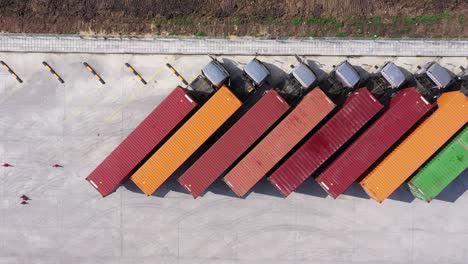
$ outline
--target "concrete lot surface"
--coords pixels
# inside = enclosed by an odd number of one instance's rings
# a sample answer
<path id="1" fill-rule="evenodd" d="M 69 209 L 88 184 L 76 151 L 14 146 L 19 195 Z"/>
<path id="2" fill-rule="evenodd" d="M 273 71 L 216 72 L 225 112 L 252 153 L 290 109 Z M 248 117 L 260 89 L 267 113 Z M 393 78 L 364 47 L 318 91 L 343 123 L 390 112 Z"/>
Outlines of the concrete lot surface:
<path id="1" fill-rule="evenodd" d="M 162 38 L 102 37 L 67 35 L 13 34 L 0 33 L 0 50 L 11 52 L 32 52 L 55 53 L 72 52 L 76 53 L 133 54 L 173 54 L 196 55 L 214 54 L 247 55 L 292 55 L 296 54 L 338 56 L 344 55 L 357 56 L 437 56 L 449 57 L 466 56 L 468 52 L 468 40 L 464 39 L 449 40 L 413 39 L 355 39 L 321 38 L 285 39 L 271 40 L 248 37 L 220 38 Z"/>
<path id="2" fill-rule="evenodd" d="M 336 201 L 328 197 L 314 181 L 309 180 L 295 193 L 284 200 L 267 182 L 261 182 L 246 199 L 235 198 L 225 185 L 217 183 L 202 197 L 194 200 L 171 178 L 155 196 L 145 197 L 130 183 L 104 199 L 84 179 L 180 81 L 164 66 L 168 61 L 190 82 L 210 59 L 206 56 L 51 54 L 28 54 L 0 53 L 0 59 L 6 62 L 25 82 L 21 85 L 4 69 L 0 69 L 0 162 L 9 162 L 14 167 L 0 167 L 0 263 L 84 264 L 89 263 L 228 264 L 315 263 L 319 264 L 344 263 L 371 264 L 407 263 L 468 264 L 468 195 L 464 194 L 468 187 L 468 175 L 461 176 L 436 200 L 429 204 L 411 198 L 410 193 L 402 188 L 382 205 L 370 200 L 358 186 L 354 186 Z M 410 72 L 415 72 L 417 65 L 437 58 L 360 57 L 348 59 L 367 70 L 390 59 Z M 273 84 L 277 83 L 295 61 L 293 57 L 260 57 L 274 73 Z M 220 57 L 236 79 L 243 65 L 253 57 L 247 56 Z M 345 57 L 307 57 L 310 63 L 318 62 L 315 66 L 327 72 Z M 442 65 L 457 73 L 459 65 L 467 66 L 466 58 L 453 57 L 437 59 Z M 86 60 L 107 82 L 103 86 L 81 65 Z M 149 83 L 145 87 L 124 65 L 125 61 L 132 64 Z M 62 85 L 43 67 L 41 61 L 47 61 L 66 82 Z M 26 194 L 32 199 L 28 205 L 21 205 L 19 196 Z M 64 168 L 52 167 L 56 162 Z"/>

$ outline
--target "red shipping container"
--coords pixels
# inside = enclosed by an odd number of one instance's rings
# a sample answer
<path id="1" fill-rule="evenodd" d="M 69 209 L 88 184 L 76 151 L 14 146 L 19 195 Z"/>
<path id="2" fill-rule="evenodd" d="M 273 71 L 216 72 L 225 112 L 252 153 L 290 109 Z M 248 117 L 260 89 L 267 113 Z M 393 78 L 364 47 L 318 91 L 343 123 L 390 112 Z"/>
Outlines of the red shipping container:
<path id="1" fill-rule="evenodd" d="M 392 99 L 388 108 L 384 114 L 374 123 L 328 167 L 315 179 L 329 195 L 335 198 L 341 194 L 356 180 L 362 175 L 407 132 L 435 106 L 429 103 L 415 88 L 409 88 L 401 91 Z"/>
<path id="2" fill-rule="evenodd" d="M 179 183 L 187 189 L 195 198 L 199 196 L 219 177 L 262 135 L 288 110 L 289 106 L 279 94 L 275 90 L 270 90 L 246 113 L 213 145 L 178 179 Z"/>
<path id="3" fill-rule="evenodd" d="M 312 174 L 353 136 L 381 110 L 383 109 L 383 105 L 369 92 L 367 88 L 360 88 L 351 94 L 341 109 L 322 127 L 310 138 L 275 171 L 271 175 L 268 179 L 284 196 L 287 196 L 293 191 Z"/>
<path id="4" fill-rule="evenodd" d="M 101 194 L 103 197 L 109 195 L 127 178 L 131 172 L 145 157 L 150 151 L 154 148 L 196 107 L 197 103 L 181 87 L 177 87 L 147 116 L 125 140 L 86 178 Z"/>
<path id="5" fill-rule="evenodd" d="M 303 138 L 316 126 L 335 108 L 335 104 L 331 101 L 321 89 L 317 87 L 307 94 L 295 108 L 263 139 L 226 175 L 223 179 L 234 192 L 239 196 L 243 196 L 264 176 Z"/>

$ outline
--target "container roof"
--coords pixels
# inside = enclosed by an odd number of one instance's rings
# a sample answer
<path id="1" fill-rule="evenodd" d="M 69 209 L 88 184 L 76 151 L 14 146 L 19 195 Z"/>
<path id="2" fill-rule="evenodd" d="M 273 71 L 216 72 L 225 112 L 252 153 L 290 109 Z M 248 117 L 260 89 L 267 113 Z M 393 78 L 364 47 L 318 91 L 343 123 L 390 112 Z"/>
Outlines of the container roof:
<path id="1" fill-rule="evenodd" d="M 291 72 L 295 79 L 301 84 L 303 88 L 309 88 L 317 79 L 316 75 L 314 73 L 308 66 L 303 63 L 300 63 L 299 66 L 295 67 Z"/>
<path id="2" fill-rule="evenodd" d="M 452 78 L 451 74 L 450 73 L 446 68 L 442 67 L 439 63 L 435 62 L 434 62 L 428 68 L 426 73 L 431 80 L 440 88 L 445 88 L 451 82 Z"/>
<path id="3" fill-rule="evenodd" d="M 256 85 L 261 85 L 266 79 L 270 74 L 270 71 L 258 60 L 254 58 L 254 59 L 247 64 L 244 69 L 245 72 Z"/>
<path id="4" fill-rule="evenodd" d="M 349 62 L 345 61 L 342 61 L 335 69 L 335 73 L 338 80 L 346 87 L 352 88 L 356 86 L 360 80 L 360 76 L 358 72 L 356 70 Z"/>
<path id="5" fill-rule="evenodd" d="M 202 68 L 202 73 L 211 83 L 219 88 L 222 86 L 229 76 L 229 74 L 223 66 L 217 61 L 216 60 L 212 60 L 209 64 Z"/>
<path id="6" fill-rule="evenodd" d="M 387 62 L 381 69 L 381 73 L 384 78 L 389 82 L 393 89 L 394 88 L 398 88 L 405 82 L 406 78 L 404 74 L 399 68 L 398 66 L 391 62 Z"/>

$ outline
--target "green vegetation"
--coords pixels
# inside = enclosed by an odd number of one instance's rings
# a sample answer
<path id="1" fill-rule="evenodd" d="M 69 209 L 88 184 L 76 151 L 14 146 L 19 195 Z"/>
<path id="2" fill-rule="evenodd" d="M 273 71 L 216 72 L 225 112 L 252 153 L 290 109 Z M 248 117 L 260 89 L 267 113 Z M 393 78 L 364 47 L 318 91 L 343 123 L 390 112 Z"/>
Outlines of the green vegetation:
<path id="1" fill-rule="evenodd" d="M 338 32 L 337 34 L 336 32 L 336 37 L 345 38 L 345 37 L 349 37 L 350 34 L 347 32 Z"/>
<path id="2" fill-rule="evenodd" d="M 381 27 L 379 26 L 384 26 L 384 23 L 382 21 L 382 17 L 378 16 L 374 17 L 368 19 L 368 23 L 373 25 L 374 26 Z"/>
<path id="3" fill-rule="evenodd" d="M 302 18 L 298 17 L 294 17 L 291 21 L 291 22 L 294 26 L 298 26 L 302 24 L 303 22 Z"/>
<path id="4" fill-rule="evenodd" d="M 336 37 L 345 38 L 349 37 L 360 38 L 377 38 L 381 37 L 408 38 L 426 37 L 443 38 L 448 36 L 439 30 L 445 30 L 444 26 L 447 22 L 457 28 L 462 29 L 467 26 L 468 19 L 468 15 L 464 14 L 445 13 L 430 14 L 410 16 L 395 16 L 391 17 L 383 16 L 374 16 L 365 18 L 359 17 L 352 17 L 310 16 L 304 17 L 298 16 L 287 19 L 269 15 L 253 17 L 231 17 L 224 21 L 221 26 L 227 26 L 227 28 L 219 34 L 226 36 L 240 34 L 250 34 L 261 37 L 267 37 L 272 35 L 285 38 L 290 37 Z M 157 17 L 152 20 L 152 26 L 159 28 L 164 24 L 166 30 L 166 24 L 172 25 L 175 29 L 169 31 L 173 34 L 183 33 L 192 30 L 195 36 L 201 37 L 211 35 L 212 28 L 204 28 L 209 25 L 205 20 L 198 20 L 191 16 L 177 16 L 170 19 L 162 17 Z M 261 33 L 256 33 L 246 29 L 250 28 L 252 25 L 262 25 Z M 460 37 L 467 37 L 462 35 L 467 31 L 460 30 Z M 233 31 L 232 25 L 240 26 Z"/>
<path id="5" fill-rule="evenodd" d="M 154 27 L 159 27 L 164 24 L 167 23 L 167 19 L 162 17 L 154 17 L 152 20 L 152 25 L 156 26 Z"/>
<path id="6" fill-rule="evenodd" d="M 466 22 L 467 24 L 467 17 L 465 15 L 461 14 L 458 16 L 458 20 L 460 24 L 465 25 Z"/>
<path id="7" fill-rule="evenodd" d="M 193 20 L 189 17 L 185 16 L 180 16 L 172 18 L 173 23 L 176 25 L 192 25 L 194 24 Z"/>
<path id="8" fill-rule="evenodd" d="M 440 14 L 424 15 L 416 16 L 414 19 L 415 22 L 425 24 L 433 24 L 440 23 L 441 21 L 449 19 L 453 17 L 453 15 L 448 13 L 438 13 Z"/>
<path id="9" fill-rule="evenodd" d="M 227 24 L 234 25 L 240 25 L 244 22 L 239 18 L 234 18 L 232 19 L 227 21 Z"/>
<path id="10" fill-rule="evenodd" d="M 272 16 L 267 16 L 263 18 L 262 23 L 265 24 L 277 24 L 278 22 L 276 18 Z"/>
<path id="11" fill-rule="evenodd" d="M 332 17 L 325 17 L 309 16 L 306 20 L 306 24 L 310 26 L 312 25 L 327 26 L 328 26 L 335 29 L 343 26 L 343 23 L 337 20 L 336 18 Z"/>
<path id="12" fill-rule="evenodd" d="M 411 31 L 414 23 L 413 20 L 413 18 L 406 16 L 404 17 L 403 18 L 403 33 L 407 33 Z"/>

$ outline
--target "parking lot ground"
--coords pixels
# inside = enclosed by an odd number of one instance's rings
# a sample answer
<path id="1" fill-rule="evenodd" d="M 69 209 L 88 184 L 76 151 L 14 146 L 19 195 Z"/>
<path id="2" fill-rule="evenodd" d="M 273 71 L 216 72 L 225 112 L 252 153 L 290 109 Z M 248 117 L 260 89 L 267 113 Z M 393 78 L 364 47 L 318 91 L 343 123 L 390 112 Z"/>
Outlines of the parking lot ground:
<path id="1" fill-rule="evenodd" d="M 14 167 L 0 167 L 0 263 L 122 263 L 212 263 L 259 264 L 266 263 L 329 264 L 333 263 L 380 264 L 401 263 L 468 263 L 468 257 L 468 174 L 459 178 L 437 199 L 429 204 L 413 199 L 404 187 L 381 205 L 368 199 L 359 186 L 353 185 L 346 193 L 335 200 L 327 196 L 314 181 L 309 180 L 288 198 L 281 198 L 266 181 L 261 182 L 245 199 L 236 198 L 222 182 L 215 183 L 204 196 L 195 200 L 181 188 L 173 178 L 163 185 L 160 196 L 146 197 L 129 183 L 104 199 L 84 179 L 139 123 L 175 86 L 182 85 L 179 79 L 168 70 L 165 64 L 170 63 L 189 82 L 198 75 L 202 66 L 210 61 L 209 56 L 101 54 L 0 53 L 0 58 L 19 74 L 25 82 L 19 83 L 4 69 L 0 69 L 0 162 L 9 162 Z M 410 72 L 415 72 L 419 65 L 434 59 L 457 74 L 459 65 L 467 65 L 465 57 L 321 57 L 307 56 L 308 62 L 325 73 L 344 58 L 368 71 L 390 59 Z M 273 72 L 272 85 L 279 83 L 295 60 L 292 56 L 258 56 Z M 233 86 L 237 82 L 242 68 L 253 56 L 228 56 L 219 58 L 233 75 Z M 104 86 L 86 70 L 82 62 L 88 62 L 106 80 Z M 42 65 L 42 61 L 49 62 L 64 80 L 63 85 Z M 148 82 L 145 86 L 124 64 L 131 64 Z M 22 193 L 32 198 L 28 205 L 19 204 Z M 57 168 L 53 164 L 64 165 Z"/>

